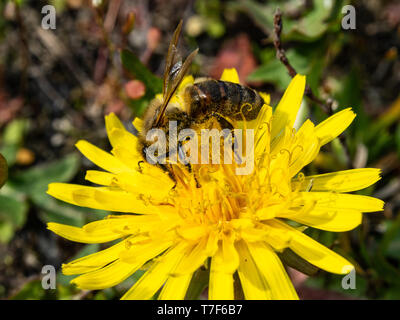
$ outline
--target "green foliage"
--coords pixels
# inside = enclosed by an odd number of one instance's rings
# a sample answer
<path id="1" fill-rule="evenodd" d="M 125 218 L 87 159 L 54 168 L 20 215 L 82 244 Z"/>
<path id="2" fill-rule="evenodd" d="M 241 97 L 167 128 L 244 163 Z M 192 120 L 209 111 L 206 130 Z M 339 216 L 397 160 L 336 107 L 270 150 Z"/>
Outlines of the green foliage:
<path id="1" fill-rule="evenodd" d="M 349 169 L 348 155 L 352 161 L 356 158 L 360 145 L 365 147 L 367 154 L 366 166 L 384 168 L 384 179 L 375 185 L 357 192 L 366 195 L 382 194 L 388 184 L 399 182 L 400 136 L 400 97 L 395 98 L 393 105 L 370 106 L 375 101 L 369 96 L 376 94 L 377 81 L 364 65 L 367 54 L 356 46 L 366 46 L 368 51 L 370 43 L 363 43 L 361 26 L 357 20 L 357 32 L 343 31 L 339 25 L 342 17 L 341 8 L 351 2 L 346 0 L 315 1 L 281 0 L 262 1 L 256 0 L 216 0 L 196 0 L 194 4 L 195 15 L 200 23 L 200 32 L 189 39 L 191 46 L 200 45 L 199 61 L 213 61 L 215 56 L 208 55 L 207 51 L 217 53 L 223 41 L 229 41 L 241 32 L 248 32 L 259 66 L 246 79 L 270 91 L 274 105 L 291 80 L 286 68 L 277 58 L 271 39 L 274 12 L 279 6 L 283 16 L 282 43 L 290 62 L 298 72 L 307 76 L 307 81 L 315 95 L 324 99 L 330 96 L 339 104 L 335 112 L 351 106 L 358 116 L 344 134 L 346 146 L 337 138 L 322 149 L 324 161 L 311 163 L 306 169 L 309 174 Z M 52 182 L 81 182 L 78 173 L 81 167 L 80 157 L 66 148 L 56 155 L 56 161 L 40 160 L 28 166 L 18 165 L 18 151 L 27 144 L 27 135 L 36 125 L 35 120 L 20 118 L 12 121 L 2 130 L 0 140 L 0 244 L 5 248 L 25 230 L 28 218 L 37 218 L 44 224 L 51 221 L 79 227 L 90 221 L 103 218 L 106 212 L 73 206 L 57 200 L 46 194 L 47 185 Z M 305 233 L 345 257 L 356 265 L 356 290 L 345 290 L 341 287 L 342 275 L 333 275 L 320 270 L 314 275 L 314 268 L 289 252 L 282 252 L 281 257 L 289 265 L 311 275 L 304 285 L 317 289 L 322 293 L 333 292 L 354 298 L 400 299 L 400 224 L 397 189 L 393 195 L 387 195 L 383 198 L 388 204 L 385 213 L 365 213 L 363 224 L 352 231 L 339 234 L 308 228 Z M 56 290 L 44 290 L 41 285 L 40 274 L 26 282 L 12 299 L 116 299 L 140 278 L 145 270 L 140 270 L 123 283 L 114 288 L 84 293 L 69 283 L 73 276 L 65 276 L 58 269 Z M 120 57 L 127 76 L 142 81 L 146 88 L 145 95 L 137 100 L 128 99 L 127 103 L 136 115 L 141 115 L 155 95 L 162 92 L 162 79 L 154 75 L 131 51 L 121 50 Z M 209 275 L 207 271 L 198 270 L 191 281 L 186 298 L 191 299 L 198 298 L 207 285 Z M 316 104 L 305 97 L 301 118 L 308 117 L 316 124 L 329 116 Z M 67 262 L 103 249 L 103 244 L 76 245 L 68 257 Z M 0 18 L 0 41 L 9 34 L 8 24 L 14 29 L 18 22 Z M 83 113 L 87 104 L 84 95 L 74 93 L 70 96 L 78 96 L 70 105 L 80 105 L 74 112 Z M 245 16 L 246 22 L 250 20 L 262 31 L 261 35 L 250 34 L 248 26 L 240 20 Z M 65 0 L 52 0 L 60 15 L 68 11 Z M 379 52 L 382 56 L 375 60 L 381 69 L 389 68 L 382 48 Z M 17 66 L 13 57 L 8 55 L 4 61 L 13 67 L 4 74 L 13 73 Z M 197 75 L 207 73 L 208 66 L 204 63 L 199 65 Z M 52 84 L 57 92 L 62 78 L 54 71 L 56 81 Z M 21 0 L 16 2 L 22 11 L 30 2 Z M 99 10 L 106 12 L 108 2 L 103 2 Z M 118 32 L 120 26 L 117 20 L 113 32 Z M 0 2 L 0 12 L 5 11 L 5 4 Z M 394 100 L 388 88 L 384 93 Z M 371 21 L 371 26 L 375 26 L 378 21 Z M 381 37 L 390 44 L 394 41 Z M 96 38 L 90 45 L 100 41 Z M 301 3 L 312 3 L 308 7 Z M 391 163 L 386 165 L 388 156 Z M 110 34 L 111 41 L 116 37 Z M 103 123 L 100 119 L 95 125 Z M 235 30 L 228 29 L 233 25 Z"/>
<path id="2" fill-rule="evenodd" d="M 0 242 L 5 243 L 9 242 L 13 237 L 16 231 L 22 228 L 26 222 L 29 209 L 32 205 L 38 210 L 39 216 L 44 223 L 51 222 L 64 223 L 77 226 L 81 226 L 89 219 L 87 214 L 90 210 L 63 203 L 47 195 L 46 191 L 49 183 L 56 182 L 68 182 L 75 176 L 80 167 L 80 159 L 77 154 L 73 153 L 66 156 L 58 160 L 43 163 L 24 169 L 19 168 L 16 164 L 16 156 L 19 149 L 23 144 L 25 135 L 30 124 L 25 120 L 17 119 L 10 123 L 5 129 L 2 136 L 0 148 L 10 166 L 8 176 L 8 180 L 0 191 Z M 5 171 L 5 162 L 0 157 L 1 172 L 3 180 L 7 171 Z M 103 217 L 104 215 L 101 211 L 97 211 L 95 215 L 92 215 L 92 219 L 98 217 Z"/>
<path id="3" fill-rule="evenodd" d="M 26 220 L 26 216 L 28 209 L 28 205 L 23 196 L 14 194 L 6 195 L 0 194 L 0 242 L 8 242 L 13 236 L 15 230 L 21 228 L 24 224 Z"/>
<path id="4" fill-rule="evenodd" d="M 324 43 L 319 42 L 315 44 L 301 44 L 287 51 L 287 56 L 293 67 L 301 74 L 307 75 L 308 84 L 313 88 L 318 87 L 322 70 L 322 66 L 324 62 L 321 58 L 322 52 L 326 49 Z M 275 50 L 271 48 L 267 48 L 262 51 L 260 57 L 262 64 L 250 74 L 247 80 L 250 81 L 261 81 L 275 84 L 280 90 L 284 90 L 289 84 L 291 79 L 285 67 L 275 56 Z"/>
<path id="5" fill-rule="evenodd" d="M 224 34 L 226 29 L 221 17 L 221 13 L 223 9 L 221 1 L 217 0 L 202 0 L 195 2 L 195 7 L 198 14 L 203 17 L 206 31 L 211 37 L 216 38 L 220 38 Z"/>
<path id="6" fill-rule="evenodd" d="M 45 293 L 52 293 L 51 291 L 47 291 L 42 288 L 41 280 L 35 279 L 25 284 L 21 290 L 10 299 L 15 300 L 39 300 L 47 298 L 47 294 Z"/>
<path id="7" fill-rule="evenodd" d="M 0 152 L 4 157 L 7 161 L 9 167 L 13 166 L 15 162 L 18 149 L 22 146 L 24 136 L 28 129 L 28 124 L 29 126 L 28 120 L 24 119 L 16 119 L 7 125 L 1 138 Z"/>
<path id="8" fill-rule="evenodd" d="M 61 205 L 60 202 L 53 199 L 46 194 L 47 185 L 52 181 L 67 182 L 75 175 L 79 167 L 79 158 L 74 153 L 62 159 L 55 161 L 39 165 L 23 171 L 16 170 L 12 170 L 7 182 L 0 194 L 0 227 L 3 232 L 0 232 L 0 242 L 7 242 L 11 239 L 15 231 L 21 228 L 25 223 L 30 203 L 34 204 L 39 208 L 43 210 L 41 216 L 44 221 L 67 222 L 73 225 L 79 225 L 84 221 L 82 212 L 70 206 Z"/>
<path id="9" fill-rule="evenodd" d="M 136 55 L 131 52 L 127 50 L 121 50 L 121 57 L 122 63 L 124 67 L 134 78 L 139 80 L 143 82 L 146 88 L 146 91 L 144 96 L 137 100 L 130 100 L 129 103 L 137 115 L 142 114 L 145 109 L 148 105 L 151 100 L 155 97 L 155 95 L 162 92 L 162 80 L 151 73 L 141 62 Z"/>
<path id="10" fill-rule="evenodd" d="M 273 1 L 263 4 L 253 1 L 246 1 L 242 2 L 231 2 L 231 8 L 235 10 L 243 11 L 250 15 L 262 30 L 271 35 L 273 31 L 273 18 L 276 8 L 280 7 L 283 14 L 282 18 L 284 27 L 282 31 L 281 40 L 285 44 L 291 41 L 291 47 L 286 50 L 288 60 L 298 73 L 306 75 L 308 84 L 316 93 L 321 83 L 321 76 L 324 70 L 330 62 L 340 50 L 343 43 L 342 39 L 343 35 L 339 33 L 340 5 L 341 1 L 331 2 L 315 1 L 313 6 L 309 9 L 305 9 L 300 6 L 298 1 L 287 1 L 283 3 L 280 1 Z M 279 90 L 284 90 L 290 82 L 290 77 L 285 67 L 275 56 L 275 49 L 268 47 L 259 51 L 260 55 L 261 65 L 249 75 L 248 81 L 260 81 L 274 84 Z M 290 17 L 288 12 L 298 12 L 299 17 Z M 335 41 L 331 41 L 334 37 Z"/>
<path id="11" fill-rule="evenodd" d="M 346 1 L 313 1 L 311 8 L 302 8 L 301 4 L 298 0 L 281 1 L 273 0 L 266 3 L 261 3 L 251 0 L 246 1 L 233 1 L 229 3 L 232 10 L 242 11 L 248 14 L 253 18 L 255 23 L 269 34 L 273 29 L 273 17 L 277 8 L 280 8 L 283 13 L 283 23 L 285 27 L 282 34 L 282 40 L 287 41 L 292 40 L 304 42 L 311 42 L 320 39 L 327 31 L 339 29 L 340 24 L 337 23 L 340 10 Z M 300 12 L 300 18 L 287 16 L 291 12 Z"/>

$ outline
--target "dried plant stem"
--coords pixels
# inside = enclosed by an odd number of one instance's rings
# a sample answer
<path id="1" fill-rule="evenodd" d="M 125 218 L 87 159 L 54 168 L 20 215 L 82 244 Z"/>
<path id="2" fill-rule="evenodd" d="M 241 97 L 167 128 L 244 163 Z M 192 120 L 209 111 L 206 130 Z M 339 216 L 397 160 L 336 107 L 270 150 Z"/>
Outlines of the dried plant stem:
<path id="1" fill-rule="evenodd" d="M 278 7 L 274 15 L 274 25 L 273 40 L 274 46 L 276 50 L 276 56 L 286 68 L 290 76 L 293 78 L 297 73 L 295 69 L 290 63 L 282 46 L 281 38 L 281 34 L 283 26 L 282 21 L 282 13 Z M 333 114 L 333 108 L 332 108 L 334 101 L 332 98 L 329 98 L 325 101 L 315 96 L 311 89 L 309 85 L 306 85 L 305 91 L 305 95 L 312 101 L 321 107 L 323 111 L 329 115 L 329 116 Z M 346 139 L 343 135 L 339 135 L 339 139 L 343 147 L 346 157 L 347 167 L 352 168 L 353 167 Z"/>
<path id="2" fill-rule="evenodd" d="M 290 63 L 286 55 L 286 53 L 282 46 L 281 40 L 280 38 L 282 30 L 282 14 L 279 8 L 275 11 L 274 20 L 274 26 L 273 41 L 276 51 L 276 55 L 277 57 L 287 69 L 289 74 L 292 78 L 298 73 Z M 314 95 L 309 85 L 306 85 L 305 91 L 305 95 L 312 101 L 321 106 L 322 109 L 329 115 L 333 114 L 332 106 L 334 101 L 330 98 L 326 101 L 323 100 Z"/>

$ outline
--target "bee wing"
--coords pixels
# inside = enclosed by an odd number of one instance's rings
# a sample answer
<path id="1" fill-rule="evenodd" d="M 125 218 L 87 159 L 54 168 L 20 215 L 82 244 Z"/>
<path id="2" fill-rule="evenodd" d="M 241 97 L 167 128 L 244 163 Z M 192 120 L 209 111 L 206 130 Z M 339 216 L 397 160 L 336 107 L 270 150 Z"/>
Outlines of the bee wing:
<path id="1" fill-rule="evenodd" d="M 182 25 L 182 20 L 181 20 L 176 29 L 171 40 L 168 50 L 165 67 L 164 73 L 163 84 L 163 96 L 165 97 L 171 78 L 171 71 L 175 65 L 177 53 L 177 45 L 180 33 L 181 33 Z"/>
<path id="2" fill-rule="evenodd" d="M 171 98 L 176 91 L 179 85 L 182 81 L 188 70 L 191 65 L 191 64 L 198 52 L 198 49 L 197 49 L 191 53 L 187 58 L 181 67 L 180 67 L 173 72 L 174 76 L 170 79 L 172 82 L 170 85 L 168 84 L 166 88 L 166 92 L 164 96 L 163 102 L 160 108 L 160 112 L 157 118 L 156 122 L 156 126 L 158 126 L 161 119 Z"/>

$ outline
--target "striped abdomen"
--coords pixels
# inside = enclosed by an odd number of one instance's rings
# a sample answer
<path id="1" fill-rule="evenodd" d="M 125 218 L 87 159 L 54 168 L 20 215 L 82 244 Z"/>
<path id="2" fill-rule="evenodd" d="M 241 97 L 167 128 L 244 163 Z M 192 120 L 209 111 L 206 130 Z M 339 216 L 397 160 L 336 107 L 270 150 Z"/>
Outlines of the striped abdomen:
<path id="1" fill-rule="evenodd" d="M 207 81 L 200 82 L 186 88 L 185 95 L 185 100 L 186 104 L 189 108 L 188 112 L 191 117 L 196 117 L 209 114 L 213 112 L 226 116 L 236 120 L 242 120 L 242 113 L 246 120 L 251 120 L 255 119 L 264 103 L 264 101 L 260 95 L 253 89 L 235 83 L 217 80 L 205 80 Z"/>

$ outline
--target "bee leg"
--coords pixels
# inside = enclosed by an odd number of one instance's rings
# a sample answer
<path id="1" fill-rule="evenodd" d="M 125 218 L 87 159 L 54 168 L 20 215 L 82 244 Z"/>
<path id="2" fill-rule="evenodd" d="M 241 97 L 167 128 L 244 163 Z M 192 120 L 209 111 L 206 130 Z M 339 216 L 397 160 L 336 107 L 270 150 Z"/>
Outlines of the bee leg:
<path id="1" fill-rule="evenodd" d="M 223 117 L 221 117 L 221 116 L 217 114 L 216 116 L 217 120 L 219 123 L 222 129 L 228 129 L 232 131 L 234 128 L 232 124 Z"/>
<path id="2" fill-rule="evenodd" d="M 192 169 L 192 167 L 190 163 L 187 163 L 186 165 L 188 169 L 189 173 L 193 173 L 193 176 L 195 180 L 196 184 L 196 188 L 201 188 L 201 185 L 198 180 L 196 172 Z"/>
<path id="3" fill-rule="evenodd" d="M 201 185 L 198 180 L 195 171 L 193 171 L 192 167 L 189 161 L 184 165 L 187 167 L 189 173 L 193 173 L 194 178 L 196 183 L 196 187 L 199 188 L 201 187 Z M 183 158 L 184 152 L 183 147 L 181 141 L 179 141 L 178 144 L 178 152 L 181 158 Z"/>
<path id="4" fill-rule="evenodd" d="M 232 142 L 232 150 L 236 155 L 237 157 L 237 150 L 235 150 L 235 143 L 234 145 L 235 138 L 234 125 L 233 127 L 232 123 L 219 114 L 217 113 L 212 112 L 212 115 L 216 117 L 222 129 L 226 129 L 230 130 Z"/>
<path id="5" fill-rule="evenodd" d="M 169 177 L 174 181 L 174 187 L 173 185 L 172 189 L 175 189 L 177 185 L 177 180 L 174 174 L 172 169 L 167 166 L 169 165 L 163 164 L 158 164 L 158 165 L 162 170 L 167 172 Z"/>
<path id="6" fill-rule="evenodd" d="M 145 162 L 143 160 L 139 160 L 141 161 L 138 161 L 137 166 L 138 166 L 138 170 L 141 174 L 142 173 L 142 169 L 141 164 Z"/>
<path id="7" fill-rule="evenodd" d="M 168 175 L 174 183 L 174 185 L 172 189 L 175 189 L 177 182 L 177 180 L 175 176 L 174 175 L 173 171 L 167 164 L 157 163 L 156 165 L 164 171 L 168 173 Z M 145 162 L 142 160 L 138 162 L 139 169 L 140 173 L 141 171 L 140 163 Z M 145 148 L 143 148 L 142 153 L 143 153 L 143 157 L 147 157 L 146 156 Z M 167 151 L 165 155 L 166 160 L 169 156 L 169 151 Z"/>

